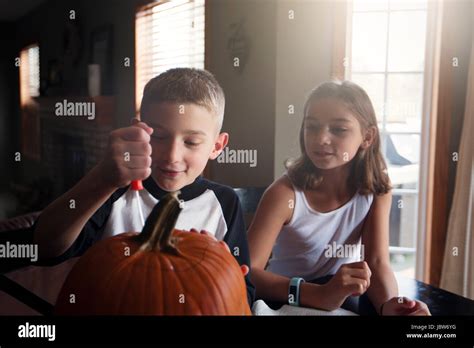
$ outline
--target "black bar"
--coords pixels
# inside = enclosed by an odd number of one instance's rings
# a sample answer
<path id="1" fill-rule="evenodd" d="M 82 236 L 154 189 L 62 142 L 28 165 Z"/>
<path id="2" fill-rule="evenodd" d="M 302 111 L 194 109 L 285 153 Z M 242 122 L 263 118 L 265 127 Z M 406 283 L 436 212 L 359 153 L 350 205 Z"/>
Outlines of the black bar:
<path id="1" fill-rule="evenodd" d="M 132 344 L 168 344 L 184 343 L 225 344 L 231 342 L 235 344 L 255 343 L 260 344 L 311 344 L 316 347 L 322 344 L 374 344 L 387 343 L 432 346 L 442 344 L 450 346 L 461 345 L 472 347 L 474 340 L 474 316 L 456 317 L 330 317 L 326 316 L 308 317 L 275 316 L 271 317 L 107 317 L 30 317 L 0 317 L 0 343 L 2 347 L 17 343 L 32 344 L 95 344 L 103 343 Z M 54 341 L 46 338 L 19 337 L 20 326 L 27 324 L 29 328 L 33 325 L 54 325 L 55 334 Z M 422 337 L 433 334 L 455 334 L 457 337 Z M 406 334 L 421 334 L 420 338 L 409 338 Z"/>
<path id="2" fill-rule="evenodd" d="M 0 290 L 1 290 L 28 306 L 35 310 L 44 315 L 52 315 L 54 309 L 53 305 L 38 296 L 10 279 L 4 275 L 0 273 Z"/>

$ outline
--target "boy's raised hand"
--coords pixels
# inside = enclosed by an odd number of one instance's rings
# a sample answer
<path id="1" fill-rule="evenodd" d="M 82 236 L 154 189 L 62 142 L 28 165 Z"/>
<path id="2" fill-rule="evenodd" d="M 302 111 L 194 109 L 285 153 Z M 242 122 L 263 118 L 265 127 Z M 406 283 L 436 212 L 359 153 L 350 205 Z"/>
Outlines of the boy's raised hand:
<path id="1" fill-rule="evenodd" d="M 366 292 L 370 285 L 371 272 L 366 262 L 364 261 L 360 261 L 358 262 L 350 263 L 342 265 L 333 277 L 325 284 L 321 286 L 324 291 L 324 295 L 327 300 L 327 309 L 332 310 L 339 308 L 348 296 L 359 296 Z"/>
<path id="2" fill-rule="evenodd" d="M 132 119 L 132 126 L 114 130 L 109 135 L 109 141 L 105 157 L 99 165 L 104 181 L 115 189 L 129 185 L 132 180 L 145 180 L 151 173 L 151 158 L 152 148 L 150 144 L 150 136 L 153 132 L 153 129 L 143 122 L 141 122 L 137 119 Z"/>

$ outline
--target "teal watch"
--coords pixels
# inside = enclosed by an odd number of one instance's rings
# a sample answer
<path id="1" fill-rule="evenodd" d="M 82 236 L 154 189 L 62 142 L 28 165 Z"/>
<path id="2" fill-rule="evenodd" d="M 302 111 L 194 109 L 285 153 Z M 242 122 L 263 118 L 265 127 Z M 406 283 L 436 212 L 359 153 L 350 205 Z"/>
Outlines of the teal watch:
<path id="1" fill-rule="evenodd" d="M 289 305 L 295 306 L 299 306 L 300 300 L 300 284 L 306 281 L 302 278 L 298 277 L 294 277 L 290 279 L 288 295 L 288 301 Z"/>

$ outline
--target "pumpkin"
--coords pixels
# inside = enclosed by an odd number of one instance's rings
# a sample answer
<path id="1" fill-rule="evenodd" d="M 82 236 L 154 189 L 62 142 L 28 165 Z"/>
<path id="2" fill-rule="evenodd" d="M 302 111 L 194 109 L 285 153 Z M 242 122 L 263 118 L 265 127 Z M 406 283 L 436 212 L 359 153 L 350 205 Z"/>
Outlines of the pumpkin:
<path id="1" fill-rule="evenodd" d="M 251 315 L 247 299 L 245 282 L 240 266 L 224 244 L 205 234 L 176 230 L 174 227 L 181 209 L 176 194 L 167 194 L 154 208 L 149 216 L 141 233 L 128 232 L 100 241 L 88 250 L 78 261 L 69 274 L 59 294 L 55 309 L 57 315 Z"/>

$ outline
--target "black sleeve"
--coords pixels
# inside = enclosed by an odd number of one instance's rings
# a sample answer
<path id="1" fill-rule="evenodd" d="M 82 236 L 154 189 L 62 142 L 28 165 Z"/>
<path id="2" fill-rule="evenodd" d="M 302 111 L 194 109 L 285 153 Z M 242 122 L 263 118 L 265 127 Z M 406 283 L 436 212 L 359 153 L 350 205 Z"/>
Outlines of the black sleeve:
<path id="1" fill-rule="evenodd" d="M 221 199 L 223 195 L 217 195 L 222 206 L 228 229 L 226 234 L 224 240 L 228 245 L 232 253 L 240 265 L 246 265 L 251 269 L 249 252 L 246 231 L 241 206 L 238 197 L 232 189 L 228 188 L 226 194 L 229 199 Z M 255 288 L 250 279 L 250 272 L 245 277 L 248 301 L 250 306 L 251 307 L 255 299 Z"/>
<path id="2" fill-rule="evenodd" d="M 79 235 L 71 246 L 62 254 L 58 256 L 50 258 L 41 258 L 41 254 L 39 260 L 38 265 L 50 266 L 58 264 L 73 257 L 81 256 L 90 247 L 101 238 L 103 230 L 104 229 L 112 208 L 113 202 L 127 189 L 119 189 L 112 194 L 107 200 L 93 215 L 86 223 Z M 34 233 L 37 223 L 41 218 L 41 214 L 33 225 L 33 233 Z"/>

